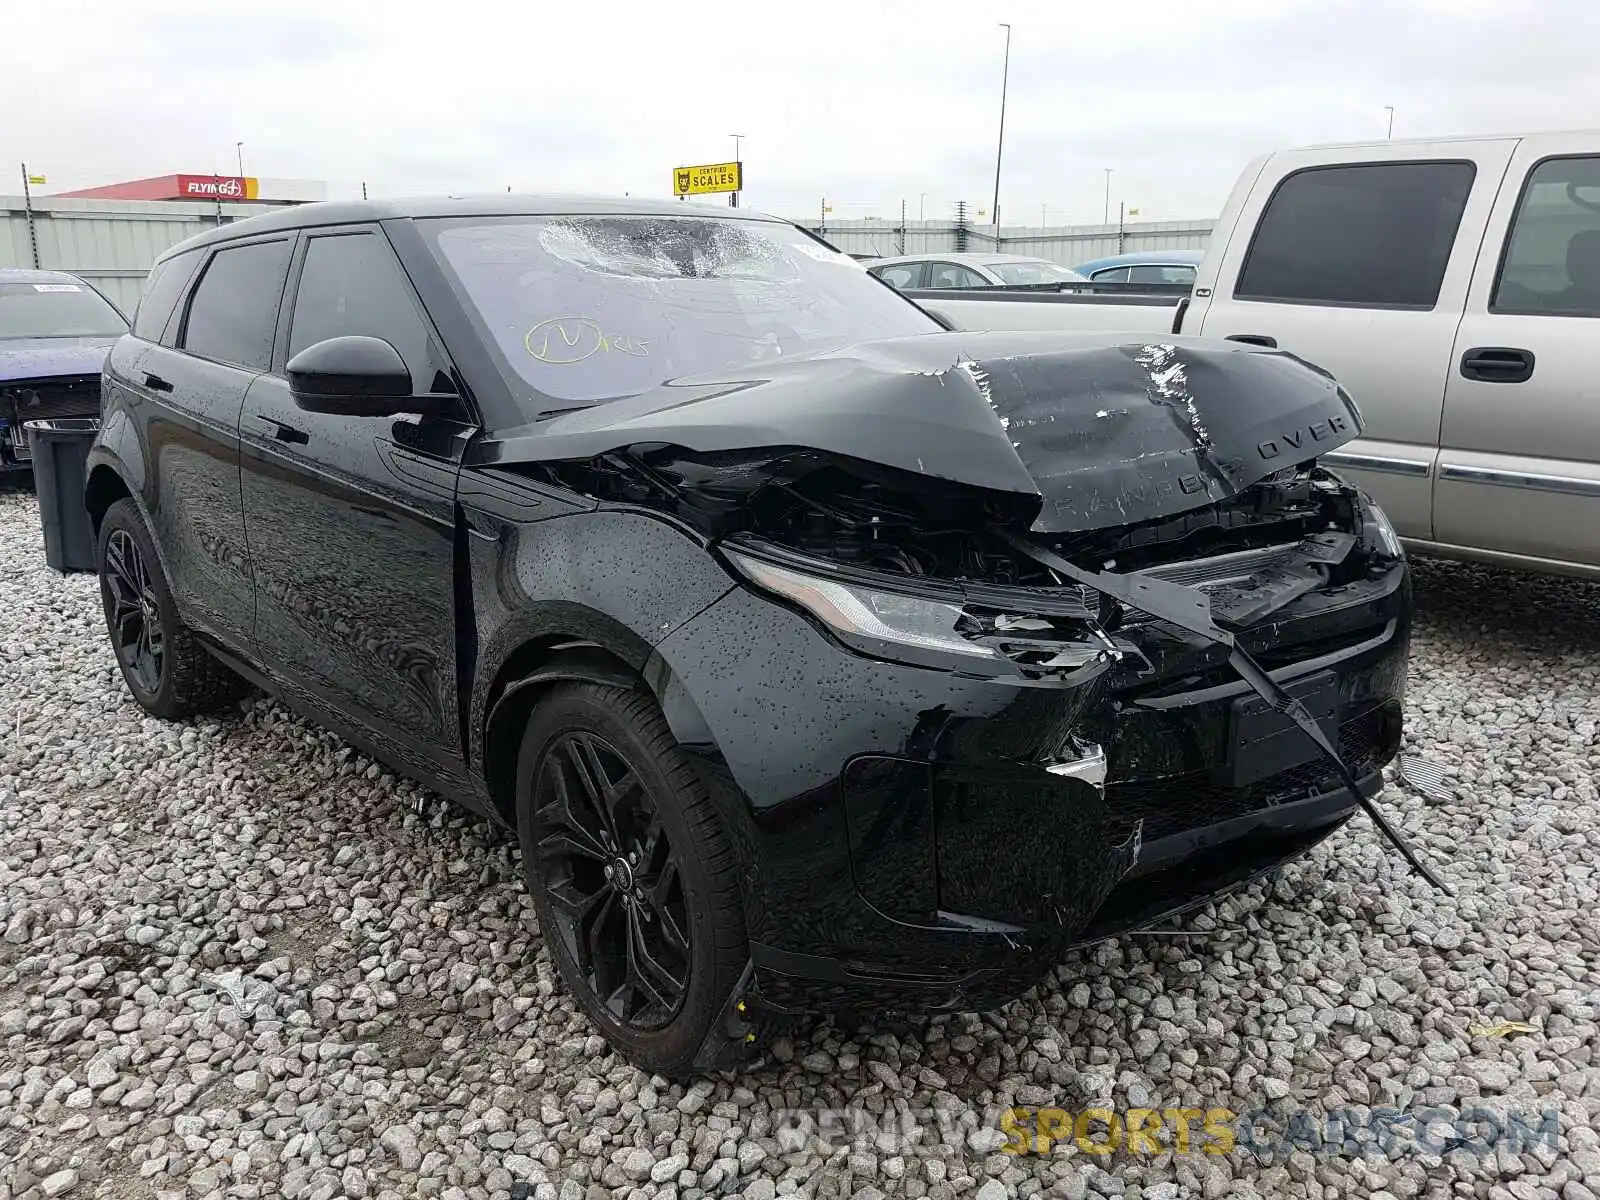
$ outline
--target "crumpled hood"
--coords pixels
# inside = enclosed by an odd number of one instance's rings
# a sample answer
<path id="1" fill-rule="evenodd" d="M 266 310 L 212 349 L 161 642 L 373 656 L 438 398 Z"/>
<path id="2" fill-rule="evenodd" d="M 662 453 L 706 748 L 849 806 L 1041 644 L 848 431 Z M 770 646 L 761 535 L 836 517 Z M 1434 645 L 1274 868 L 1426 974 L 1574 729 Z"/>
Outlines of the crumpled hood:
<path id="1" fill-rule="evenodd" d="M 0 340 L 0 383 L 18 380 L 33 380 L 64 376 L 92 375 L 100 373 L 109 349 L 118 341 L 116 337 L 63 337 L 59 338 L 17 338 Z"/>
<path id="2" fill-rule="evenodd" d="M 1032 528 L 1038 532 L 1081 532 L 1160 517 L 1222 500 L 1276 472 L 1358 437 L 1362 423 L 1353 401 L 1327 374 L 1284 352 L 1210 339 L 1171 336 L 1158 342 L 1110 340 L 1106 334 L 945 333 L 859 345 L 823 355 L 786 358 L 718 375 L 673 381 L 647 393 L 538 422 L 481 445 L 478 461 L 523 463 L 586 459 L 638 445 L 671 445 L 702 453 L 765 448 L 805 448 L 981 488 L 1033 497 L 1040 507 Z"/>

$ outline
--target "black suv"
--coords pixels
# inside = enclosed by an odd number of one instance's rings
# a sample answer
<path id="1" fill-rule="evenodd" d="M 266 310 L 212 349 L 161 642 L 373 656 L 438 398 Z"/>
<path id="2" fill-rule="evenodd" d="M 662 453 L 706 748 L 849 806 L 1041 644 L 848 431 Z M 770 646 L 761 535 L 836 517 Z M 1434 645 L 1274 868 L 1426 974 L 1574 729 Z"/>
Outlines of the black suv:
<path id="1" fill-rule="evenodd" d="M 1358 411 L 1331 378 L 1287 355 L 1237 343 L 953 332 L 802 229 L 751 213 L 674 204 L 511 198 L 315 205 L 247 219 L 182 244 L 157 262 L 131 332 L 111 352 L 86 497 L 99 532 L 104 611 L 127 686 L 149 713 L 179 719 L 263 687 L 381 760 L 516 831 L 543 932 L 567 985 L 612 1043 L 648 1070 L 681 1075 L 721 1063 L 783 1014 L 840 1008 L 969 1009 L 996 1005 L 1031 985 L 1068 948 L 1190 908 L 1307 850 L 1375 792 L 1400 735 L 1409 617 L 1408 567 L 1382 513 L 1313 458 L 1359 433 Z"/>

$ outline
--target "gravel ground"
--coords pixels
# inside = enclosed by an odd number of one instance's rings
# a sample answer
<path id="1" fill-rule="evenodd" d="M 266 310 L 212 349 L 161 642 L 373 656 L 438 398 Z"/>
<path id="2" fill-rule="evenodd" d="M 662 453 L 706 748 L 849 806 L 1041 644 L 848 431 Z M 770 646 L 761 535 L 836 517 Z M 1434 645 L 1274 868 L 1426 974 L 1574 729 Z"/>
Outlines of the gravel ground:
<path id="1" fill-rule="evenodd" d="M 774 1045 L 766 1063 L 683 1091 L 613 1058 L 561 990 L 522 895 L 510 840 L 423 794 L 279 707 L 258 700 L 227 716 L 177 726 L 143 718 L 121 686 L 102 629 L 94 580 L 45 569 L 32 495 L 0 497 L 0 1196 L 506 1198 L 519 1183 L 540 1200 L 694 1200 L 703 1195 L 1070 1197 L 1463 1196 L 1591 1200 L 1600 1189 L 1596 776 L 1600 776 L 1600 588 L 1447 565 L 1421 564 L 1408 749 L 1448 766 L 1463 798 L 1438 804 L 1390 787 L 1383 803 L 1458 891 L 1451 901 L 1407 873 L 1362 817 L 1284 875 L 1192 918 L 1179 933 L 1126 937 L 1070 958 L 1052 981 L 1000 1013 L 851 1031 L 822 1024 Z M 994 1112 L 1011 1105 L 1269 1111 L 1255 1149 L 1216 1154 L 1170 1149 L 1101 1156 L 1064 1141 L 1050 1154 L 1007 1155 Z M 1401 1139 L 1389 1151 L 1270 1149 L 1293 1113 L 1431 1106 L 1554 1115 L 1546 1140 L 1491 1150 Z M 797 1108 L 943 1114 L 945 1133 L 907 1137 L 792 1136 Z M 1505 1021 L 1526 1022 L 1529 1032 L 1481 1032 Z"/>

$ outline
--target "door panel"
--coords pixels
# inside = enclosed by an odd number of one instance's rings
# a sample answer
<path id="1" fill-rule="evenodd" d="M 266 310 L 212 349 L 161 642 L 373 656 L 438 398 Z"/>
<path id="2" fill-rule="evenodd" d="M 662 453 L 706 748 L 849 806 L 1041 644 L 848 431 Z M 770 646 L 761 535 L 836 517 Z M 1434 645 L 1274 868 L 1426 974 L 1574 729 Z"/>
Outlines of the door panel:
<path id="1" fill-rule="evenodd" d="M 252 379 L 268 366 L 280 302 L 294 244 L 291 236 L 221 246 L 197 267 L 197 279 L 186 303 L 175 305 L 171 319 L 161 322 L 152 304 L 145 331 L 183 349 L 154 344 L 130 373 L 128 384 L 150 404 L 149 455 L 157 494 L 149 505 L 158 544 L 163 547 L 170 586 L 186 622 L 238 651 L 250 647 L 254 600 L 241 509 L 239 474 L 239 418 L 243 399 Z"/>
<path id="2" fill-rule="evenodd" d="M 1237 226 L 1214 273 L 1209 263 L 1197 280 L 1196 307 L 1202 303 L 1200 288 L 1213 291 L 1204 309 L 1186 323 L 1186 330 L 1216 337 L 1251 334 L 1271 336 L 1280 348 L 1327 369 L 1352 393 L 1363 415 L 1366 434 L 1328 461 L 1375 496 L 1403 536 L 1423 540 L 1433 537 L 1433 474 L 1450 357 L 1478 248 L 1515 141 L 1496 139 L 1422 146 L 1402 144 L 1301 151 L 1273 156 L 1263 165 L 1251 191 L 1239 204 Z M 1279 192 L 1286 198 L 1275 228 L 1261 221 Z M 1298 199 L 1290 186 L 1322 189 Z M 1339 220 L 1342 206 L 1349 206 L 1349 220 Z"/>
<path id="3" fill-rule="evenodd" d="M 456 695 L 454 512 L 455 462 L 422 450 L 422 434 L 414 421 L 330 416 L 306 412 L 294 404 L 284 379 L 266 375 L 254 382 L 245 401 L 242 427 L 244 512 L 256 582 L 255 643 L 260 660 L 302 695 L 340 712 L 384 741 L 421 754 L 444 771 L 458 758 L 460 731 Z"/>
<path id="4" fill-rule="evenodd" d="M 156 543 L 162 548 L 171 590 L 185 623 L 240 650 L 249 647 L 253 612 L 253 594 L 240 505 L 238 425 L 243 399 L 254 372 L 195 358 L 161 347 L 150 347 L 124 383 L 139 396 L 149 417 L 145 424 L 153 494 L 146 497 Z"/>
<path id="5" fill-rule="evenodd" d="M 455 488 L 461 449 L 472 426 L 434 419 L 351 417 L 308 412 L 297 405 L 281 372 L 291 353 L 329 337 L 355 334 L 385 338 L 401 352 L 419 392 L 453 387 L 453 375 L 383 234 L 370 226 L 323 231 L 302 240 L 270 373 L 254 381 L 245 399 L 241 421 L 243 511 L 256 584 L 255 643 L 260 660 L 300 696 L 336 711 L 375 740 L 447 781 L 464 780 L 455 611 Z"/>
<path id="6" fill-rule="evenodd" d="M 1434 521 L 1438 541 L 1501 553 L 1600 567 L 1600 133 L 1524 138 L 1513 158 L 1505 186 L 1491 218 L 1480 271 L 1474 279 L 1455 345 L 1445 399 Z"/>

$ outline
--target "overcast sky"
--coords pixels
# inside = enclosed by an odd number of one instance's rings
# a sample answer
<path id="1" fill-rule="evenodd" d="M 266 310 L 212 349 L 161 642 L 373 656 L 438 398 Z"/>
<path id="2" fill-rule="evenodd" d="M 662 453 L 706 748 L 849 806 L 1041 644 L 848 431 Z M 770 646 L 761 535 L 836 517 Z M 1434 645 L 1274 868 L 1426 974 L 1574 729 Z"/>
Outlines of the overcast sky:
<path id="1" fill-rule="evenodd" d="M 1251 154 L 1297 144 L 1382 138 L 1388 105 L 1394 105 L 1396 137 L 1600 127 L 1600 7 L 1591 0 L 1074 0 L 933 0 L 771 5 L 703 0 L 523 3 L 473 1 L 267 0 L 249 6 L 216 0 L 12 0 L 0 55 L 0 158 L 49 176 L 44 192 L 177 172 L 234 172 L 234 142 L 243 140 L 246 174 L 327 180 L 331 196 L 436 192 L 553 190 L 668 195 L 672 166 L 732 158 L 732 133 L 745 134 L 746 205 L 798 218 L 816 213 L 825 196 L 836 218 L 909 212 L 946 217 L 957 199 L 991 207 L 1005 21 L 1013 24 L 1001 202 L 1005 223 L 1098 222 L 1109 166 L 1112 209 L 1123 199 L 1146 219 L 1213 217 Z"/>

